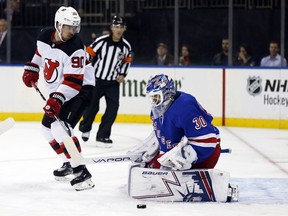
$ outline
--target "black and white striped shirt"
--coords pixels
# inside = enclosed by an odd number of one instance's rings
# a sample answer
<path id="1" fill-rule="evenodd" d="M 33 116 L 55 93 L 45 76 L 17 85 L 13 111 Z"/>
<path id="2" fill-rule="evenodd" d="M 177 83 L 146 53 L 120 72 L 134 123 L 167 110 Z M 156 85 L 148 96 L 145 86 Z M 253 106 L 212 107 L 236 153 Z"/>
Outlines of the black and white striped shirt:
<path id="1" fill-rule="evenodd" d="M 95 75 L 96 79 L 99 79 L 109 81 L 116 80 L 117 75 L 122 75 L 126 76 L 132 61 L 132 52 L 131 47 L 129 42 L 123 38 L 118 42 L 114 42 L 111 35 L 105 35 L 96 39 L 86 50 L 89 55 L 93 57 L 92 62 L 95 71 Z"/>

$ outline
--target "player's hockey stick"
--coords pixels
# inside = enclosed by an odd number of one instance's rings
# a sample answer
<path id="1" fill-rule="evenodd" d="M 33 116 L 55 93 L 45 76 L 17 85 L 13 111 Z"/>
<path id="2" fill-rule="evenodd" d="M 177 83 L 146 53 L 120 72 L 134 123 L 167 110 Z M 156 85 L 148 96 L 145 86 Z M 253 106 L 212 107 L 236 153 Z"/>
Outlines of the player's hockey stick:
<path id="1" fill-rule="evenodd" d="M 68 152 L 75 163 L 80 164 L 86 164 L 103 163 L 120 162 L 127 161 L 131 160 L 130 156 L 126 155 L 114 156 L 101 157 L 91 158 L 85 158 L 81 155 L 76 147 L 74 142 L 72 138 L 71 137 L 71 133 L 68 127 L 60 120 L 58 116 L 54 115 L 55 119 L 59 122 L 68 135 L 64 137 L 63 138 L 63 142 Z M 34 82 L 31 82 L 31 84 L 40 95 L 44 101 L 47 101 L 45 97 L 37 86 Z"/>
<path id="2" fill-rule="evenodd" d="M 57 115 L 54 115 L 54 117 L 60 124 L 66 132 L 70 138 L 71 135 L 71 132 L 69 128 L 65 125 L 63 121 L 61 121 Z M 40 95 L 43 100 L 46 101 L 46 98 L 45 97 L 35 83 L 36 82 L 31 81 L 31 84 L 33 87 Z"/>
<path id="3" fill-rule="evenodd" d="M 65 131 L 66 131 L 67 134 L 68 135 L 63 137 L 63 142 L 71 158 L 75 163 L 80 164 L 86 164 L 97 163 L 112 162 L 113 161 L 113 158 L 109 157 L 97 158 L 91 159 L 91 160 L 87 158 L 85 160 L 79 152 L 75 145 L 75 144 L 71 136 L 71 132 L 69 128 L 65 125 L 63 121 L 60 120 L 58 116 L 54 115 L 55 119 L 59 122 Z M 35 89 L 40 95 L 45 102 L 46 100 L 46 99 L 40 90 L 34 82 L 31 82 L 32 85 Z M 119 156 L 121 157 L 114 158 L 115 161 L 113 162 L 118 162 L 118 160 L 128 160 L 127 157 L 123 156 Z M 95 159 L 95 163 L 94 161 Z"/>
<path id="4" fill-rule="evenodd" d="M 4 133 L 10 129 L 14 126 L 15 122 L 13 118 L 10 117 L 4 120 L 5 121 L 0 122 L 0 135 Z"/>

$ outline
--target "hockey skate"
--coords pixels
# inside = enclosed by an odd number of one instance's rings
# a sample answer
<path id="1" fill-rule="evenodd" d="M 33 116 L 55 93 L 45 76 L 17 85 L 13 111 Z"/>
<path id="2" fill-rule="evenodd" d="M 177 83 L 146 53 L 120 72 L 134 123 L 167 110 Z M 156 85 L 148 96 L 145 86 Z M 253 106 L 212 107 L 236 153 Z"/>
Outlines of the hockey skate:
<path id="1" fill-rule="evenodd" d="M 96 146 L 102 148 L 111 148 L 113 143 L 113 141 L 109 138 L 96 138 Z"/>
<path id="2" fill-rule="evenodd" d="M 238 185 L 233 185 L 229 184 L 228 191 L 227 202 L 238 202 L 239 200 L 239 194 Z"/>
<path id="3" fill-rule="evenodd" d="M 58 169 L 54 170 L 53 174 L 54 174 L 56 182 L 57 181 L 66 181 L 70 180 L 71 178 L 69 179 L 68 176 L 72 174 L 73 174 L 73 170 L 70 164 L 70 162 L 64 162 L 62 166 Z"/>
<path id="4" fill-rule="evenodd" d="M 92 175 L 90 173 L 87 169 L 85 165 L 81 165 L 74 168 L 73 169 L 73 173 L 76 177 L 70 181 L 72 187 L 73 186 L 76 191 L 80 191 L 90 189 L 94 187 L 95 186 L 93 182 L 91 180 Z"/>
<path id="5" fill-rule="evenodd" d="M 83 132 L 81 137 L 84 142 L 87 142 L 89 140 L 90 132 Z"/>

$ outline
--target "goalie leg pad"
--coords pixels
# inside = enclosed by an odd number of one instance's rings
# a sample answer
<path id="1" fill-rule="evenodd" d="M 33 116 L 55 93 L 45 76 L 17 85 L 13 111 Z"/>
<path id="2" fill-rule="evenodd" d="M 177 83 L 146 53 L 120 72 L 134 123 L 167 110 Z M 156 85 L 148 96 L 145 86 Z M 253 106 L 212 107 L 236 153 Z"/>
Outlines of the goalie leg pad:
<path id="1" fill-rule="evenodd" d="M 230 177 L 229 173 L 214 169 L 208 169 L 181 171 L 169 171 L 156 169 L 142 168 L 135 165 L 130 167 L 128 186 L 129 196 L 136 199 L 159 201 L 178 202 L 226 202 L 229 194 L 229 183 Z"/>
<path id="2" fill-rule="evenodd" d="M 136 146 L 129 151 L 128 150 L 127 155 L 131 155 L 131 160 L 135 162 L 144 162 L 148 163 L 159 153 L 160 147 L 160 146 L 156 137 L 154 131 L 152 131 L 149 136 L 149 137 L 144 140 L 144 142 Z"/>

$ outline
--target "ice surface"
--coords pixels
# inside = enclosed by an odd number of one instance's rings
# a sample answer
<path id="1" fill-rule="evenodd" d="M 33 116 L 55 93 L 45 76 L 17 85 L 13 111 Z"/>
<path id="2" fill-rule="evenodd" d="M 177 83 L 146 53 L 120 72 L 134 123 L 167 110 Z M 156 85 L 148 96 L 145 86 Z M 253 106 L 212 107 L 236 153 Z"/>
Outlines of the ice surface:
<path id="1" fill-rule="evenodd" d="M 222 140 L 222 148 L 232 148 L 232 154 L 222 154 L 216 168 L 230 172 L 231 178 L 231 183 L 238 184 L 240 191 L 240 201 L 236 203 L 166 203 L 136 200 L 129 197 L 127 193 L 127 183 L 129 162 L 107 164 L 87 165 L 93 176 L 92 180 L 95 184 L 95 189 L 77 192 L 67 183 L 60 183 L 55 181 L 52 174 L 53 170 L 62 164 L 61 159 L 57 157 L 41 135 L 39 122 L 17 122 L 13 128 L 0 136 L 0 216 L 61 216 L 91 216 L 131 216 L 157 216 L 175 215 L 210 216 L 232 216 L 243 215 L 248 216 L 269 215 L 274 216 L 287 215 L 288 209 L 288 130 L 223 127 L 219 127 Z M 101 149 L 94 146 L 95 132 L 98 126 L 95 122 L 89 143 L 82 143 L 83 154 L 87 156 L 95 155 L 116 155 L 126 153 L 128 149 L 137 144 L 149 134 L 151 126 L 147 124 L 114 124 L 111 138 L 114 142 L 112 149 Z M 136 209 L 137 204 L 147 204 L 147 209 Z M 80 139 L 80 134 L 76 127 L 76 132 Z"/>

